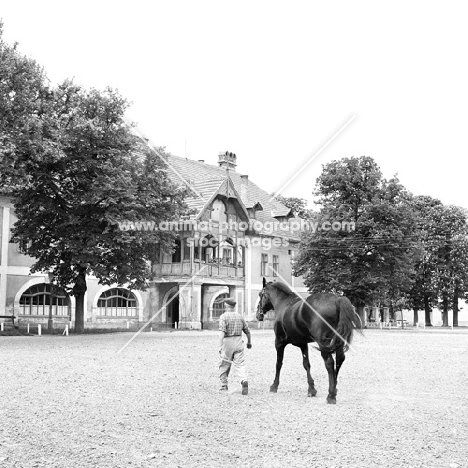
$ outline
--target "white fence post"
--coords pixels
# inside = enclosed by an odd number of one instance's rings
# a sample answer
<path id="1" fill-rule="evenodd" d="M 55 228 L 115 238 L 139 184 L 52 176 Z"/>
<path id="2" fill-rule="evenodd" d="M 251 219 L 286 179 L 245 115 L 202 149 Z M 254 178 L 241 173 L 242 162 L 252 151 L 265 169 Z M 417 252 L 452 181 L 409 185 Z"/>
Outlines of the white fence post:
<path id="1" fill-rule="evenodd" d="M 41 328 L 41 324 L 38 324 L 38 336 L 41 336 L 41 332 L 42 332 Z"/>

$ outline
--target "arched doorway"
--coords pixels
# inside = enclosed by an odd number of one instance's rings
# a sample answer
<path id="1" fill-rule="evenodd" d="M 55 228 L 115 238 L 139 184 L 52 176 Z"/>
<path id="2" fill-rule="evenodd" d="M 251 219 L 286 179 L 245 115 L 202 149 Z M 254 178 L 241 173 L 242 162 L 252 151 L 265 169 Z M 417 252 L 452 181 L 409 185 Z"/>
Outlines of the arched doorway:
<path id="1" fill-rule="evenodd" d="M 229 293 L 228 292 L 224 292 L 220 294 L 214 299 L 212 306 L 211 319 L 213 321 L 219 321 L 220 316 L 225 312 L 225 308 L 224 299 L 228 298 L 229 297 Z"/>
<path id="2" fill-rule="evenodd" d="M 179 296 L 178 291 L 171 293 L 168 299 L 166 307 L 166 324 L 171 328 L 176 328 L 176 323 L 179 324 Z"/>

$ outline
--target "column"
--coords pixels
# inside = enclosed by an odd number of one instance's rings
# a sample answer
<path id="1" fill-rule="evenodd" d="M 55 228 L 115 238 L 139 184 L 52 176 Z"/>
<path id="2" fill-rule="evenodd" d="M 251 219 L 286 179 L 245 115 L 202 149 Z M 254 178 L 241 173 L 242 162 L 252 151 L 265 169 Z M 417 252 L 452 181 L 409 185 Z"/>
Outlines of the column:
<path id="1" fill-rule="evenodd" d="M 193 329 L 202 329 L 201 318 L 202 296 L 202 284 L 194 284 L 191 289 L 191 302 L 193 322 Z"/>
<path id="2" fill-rule="evenodd" d="M 244 268 L 245 280 L 244 278 L 246 300 L 245 304 L 246 310 L 248 316 L 255 315 L 253 314 L 252 293 L 252 252 L 250 246 L 246 243 L 244 249 Z"/>
<path id="3" fill-rule="evenodd" d="M 389 309 L 388 307 L 384 307 L 383 310 L 383 321 L 384 323 L 388 323 L 389 321 Z"/>
<path id="4" fill-rule="evenodd" d="M 380 323 L 380 318 L 379 307 L 373 307 L 372 310 L 372 317 L 375 323 Z"/>
<path id="5" fill-rule="evenodd" d="M 180 289 L 179 299 L 179 324 L 180 328 L 191 329 L 201 329 L 201 284 L 193 284 Z"/>
<path id="6" fill-rule="evenodd" d="M 157 283 L 152 283 L 150 288 L 149 295 L 145 308 L 143 312 L 143 316 L 142 321 L 145 323 L 151 319 L 154 316 L 154 323 L 161 322 L 162 320 L 163 310 L 161 310 L 159 284 Z M 149 326 L 152 326 L 153 320 L 152 320 Z"/>
<path id="7" fill-rule="evenodd" d="M 228 285 L 229 291 L 229 297 L 236 301 L 235 311 L 237 312 L 241 312 L 242 310 L 242 306 L 243 305 L 239 304 L 237 296 L 237 289 L 235 285 Z"/>

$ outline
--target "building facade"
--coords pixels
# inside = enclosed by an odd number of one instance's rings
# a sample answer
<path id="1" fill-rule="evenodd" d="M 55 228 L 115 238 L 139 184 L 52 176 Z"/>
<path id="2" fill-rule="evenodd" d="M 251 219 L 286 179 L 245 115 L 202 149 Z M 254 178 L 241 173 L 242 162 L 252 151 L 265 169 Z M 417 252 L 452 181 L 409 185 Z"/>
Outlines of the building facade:
<path id="1" fill-rule="evenodd" d="M 298 231 L 292 228 L 295 221 L 290 210 L 243 175 L 236 172 L 237 157 L 234 153 L 224 152 L 218 155 L 218 166 L 174 156 L 168 156 L 168 174 L 175 184 L 191 186 L 192 195 L 187 202 L 193 213 L 190 218 L 168 228 L 177 229 L 178 236 L 174 252 L 170 254 L 161 252 L 159 260 L 152 266 L 153 276 L 147 291 L 137 291 L 117 286 L 101 286 L 96 278 L 89 277 L 85 305 L 86 328 L 135 328 L 139 327 L 201 329 L 217 328 L 219 317 L 224 310 L 222 299 L 228 296 L 236 298 L 238 311 L 248 320 L 254 320 L 262 279 L 285 281 L 304 296 L 307 292 L 301 280 L 292 276 L 292 262 L 298 247 Z M 54 327 L 73 326 L 75 314 L 74 298 L 55 287 L 49 275 L 29 272 L 34 260 L 18 251 L 17 245 L 10 242 L 12 227 L 16 219 L 10 200 L 0 196 L 0 315 L 14 315 L 23 323 L 52 323 Z"/>

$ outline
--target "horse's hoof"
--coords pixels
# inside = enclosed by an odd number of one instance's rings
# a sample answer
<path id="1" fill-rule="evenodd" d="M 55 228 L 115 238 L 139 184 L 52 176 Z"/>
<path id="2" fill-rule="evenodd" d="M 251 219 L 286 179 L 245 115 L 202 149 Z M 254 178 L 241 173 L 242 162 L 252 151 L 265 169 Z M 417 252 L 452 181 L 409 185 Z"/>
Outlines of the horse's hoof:
<path id="1" fill-rule="evenodd" d="M 275 393 L 277 393 L 277 387 L 273 386 L 270 387 L 270 392 Z"/>
<path id="2" fill-rule="evenodd" d="M 313 389 L 315 390 L 309 391 L 307 396 L 310 397 L 315 397 L 317 393 L 317 390 Z"/>
<path id="3" fill-rule="evenodd" d="M 328 395 L 327 399 L 327 403 L 330 404 L 336 404 L 336 398 L 332 397 L 329 397 Z"/>

